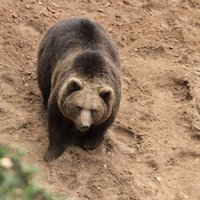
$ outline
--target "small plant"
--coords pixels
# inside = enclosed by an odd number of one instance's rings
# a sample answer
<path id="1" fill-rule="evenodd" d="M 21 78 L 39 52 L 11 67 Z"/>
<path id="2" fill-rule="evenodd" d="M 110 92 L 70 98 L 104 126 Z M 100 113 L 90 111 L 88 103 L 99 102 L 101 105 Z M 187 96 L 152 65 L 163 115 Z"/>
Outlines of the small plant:
<path id="1" fill-rule="evenodd" d="M 50 196 L 50 194 L 45 191 L 34 184 L 32 180 L 35 172 L 35 168 L 26 167 L 22 162 L 22 160 L 23 152 L 19 150 L 16 152 L 12 152 L 5 146 L 0 144 L 0 199 L 3 200 L 56 200 Z"/>

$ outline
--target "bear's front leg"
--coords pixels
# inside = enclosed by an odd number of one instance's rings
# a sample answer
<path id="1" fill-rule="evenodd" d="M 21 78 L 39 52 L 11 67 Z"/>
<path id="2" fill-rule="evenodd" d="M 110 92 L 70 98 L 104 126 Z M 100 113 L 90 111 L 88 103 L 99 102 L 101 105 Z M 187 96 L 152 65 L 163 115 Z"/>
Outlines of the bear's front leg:
<path id="1" fill-rule="evenodd" d="M 49 140 L 49 144 L 48 149 L 44 156 L 44 161 L 49 162 L 51 162 L 56 159 L 63 154 L 63 153 L 65 149 L 64 143 L 65 139 L 65 131 L 63 117 L 60 112 L 58 108 L 55 104 L 49 104 L 48 109 L 48 124 Z"/>
<path id="2" fill-rule="evenodd" d="M 94 129 L 89 130 L 84 136 L 83 134 L 82 141 L 82 146 L 81 144 L 82 149 L 87 150 L 91 150 L 97 148 L 102 142 L 104 138 L 104 135 L 106 131 L 106 129 L 100 130 Z"/>

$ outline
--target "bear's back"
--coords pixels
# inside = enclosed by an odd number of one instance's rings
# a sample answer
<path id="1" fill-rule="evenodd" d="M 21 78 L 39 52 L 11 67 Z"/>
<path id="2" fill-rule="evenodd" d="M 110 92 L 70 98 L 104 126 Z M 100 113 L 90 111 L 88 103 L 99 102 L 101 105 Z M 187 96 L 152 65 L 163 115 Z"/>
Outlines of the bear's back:
<path id="1" fill-rule="evenodd" d="M 96 22 L 89 20 L 85 18 L 75 18 L 67 20 L 63 20 L 57 23 L 50 28 L 47 32 L 40 46 L 40 50 L 44 49 L 51 49 L 52 53 L 52 56 L 56 62 L 58 60 L 63 56 L 72 51 L 81 50 L 79 49 L 85 50 L 89 49 L 94 50 L 102 50 L 107 53 L 112 60 L 117 63 L 119 62 L 118 55 L 116 48 L 110 38 L 106 31 Z"/>

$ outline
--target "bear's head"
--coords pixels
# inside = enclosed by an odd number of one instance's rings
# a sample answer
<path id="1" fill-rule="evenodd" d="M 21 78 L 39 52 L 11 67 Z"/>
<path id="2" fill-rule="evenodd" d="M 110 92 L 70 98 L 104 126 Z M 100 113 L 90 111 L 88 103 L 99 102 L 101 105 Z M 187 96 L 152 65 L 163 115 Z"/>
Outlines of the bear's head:
<path id="1" fill-rule="evenodd" d="M 62 87 L 59 93 L 58 105 L 61 112 L 64 116 L 72 121 L 77 129 L 81 132 L 86 132 L 91 126 L 96 124 L 100 124 L 106 120 L 111 114 L 115 98 L 113 89 L 109 86 L 103 86 L 100 88 L 95 87 L 91 87 L 90 83 L 83 85 L 80 79 L 74 77 L 69 79 Z"/>

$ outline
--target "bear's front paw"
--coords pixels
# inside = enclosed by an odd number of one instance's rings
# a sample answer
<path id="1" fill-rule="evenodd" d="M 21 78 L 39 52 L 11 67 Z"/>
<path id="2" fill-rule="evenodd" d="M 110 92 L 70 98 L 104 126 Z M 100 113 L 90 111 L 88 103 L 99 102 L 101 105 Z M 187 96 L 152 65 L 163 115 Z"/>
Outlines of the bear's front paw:
<path id="1" fill-rule="evenodd" d="M 84 138 L 83 136 L 82 145 L 82 149 L 87 150 L 92 150 L 96 148 L 102 143 L 103 139 L 103 137 L 101 138 L 92 138 L 85 136 Z"/>
<path id="2" fill-rule="evenodd" d="M 59 146 L 52 148 L 53 147 L 48 148 L 48 149 L 44 156 L 44 161 L 48 163 L 51 162 L 56 159 L 62 155 L 65 149 L 66 148 L 62 145 L 60 146 Z"/>

